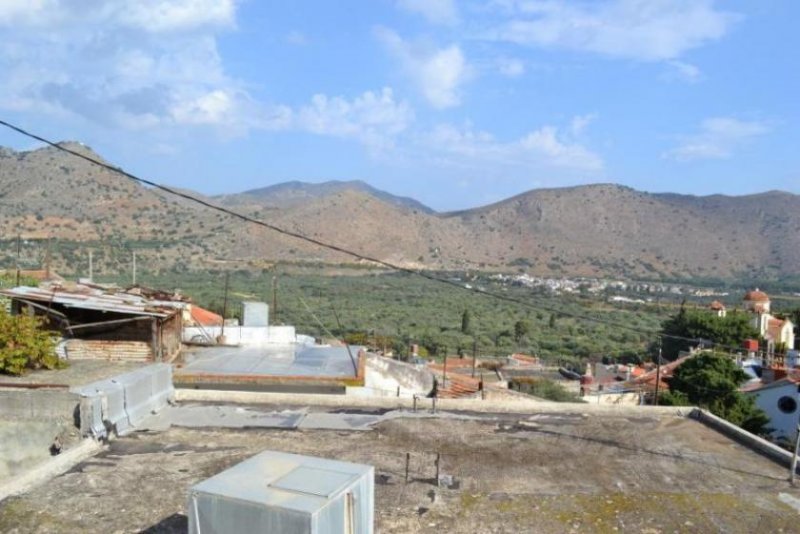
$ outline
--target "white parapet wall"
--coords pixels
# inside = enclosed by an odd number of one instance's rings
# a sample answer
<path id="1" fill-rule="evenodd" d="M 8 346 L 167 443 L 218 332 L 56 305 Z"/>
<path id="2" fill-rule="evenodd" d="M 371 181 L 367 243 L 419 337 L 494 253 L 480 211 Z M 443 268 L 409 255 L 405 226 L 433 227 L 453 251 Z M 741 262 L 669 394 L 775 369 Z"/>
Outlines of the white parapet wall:
<path id="1" fill-rule="evenodd" d="M 314 339 L 307 336 L 297 336 L 294 326 L 225 326 L 224 331 L 221 326 L 214 327 L 184 327 L 182 336 L 184 343 L 215 343 L 220 337 L 224 336 L 224 344 L 229 345 L 254 346 L 261 346 L 277 344 L 293 344 L 298 342 L 305 343 Z"/>
<path id="2" fill-rule="evenodd" d="M 175 392 L 172 380 L 172 366 L 168 364 L 154 364 L 108 379 L 73 388 L 72 392 L 80 396 L 80 426 L 82 435 L 104 438 L 110 434 L 123 435 L 133 430 L 152 414 L 158 412 L 174 400 Z"/>
<path id="3" fill-rule="evenodd" d="M 424 365 L 415 365 L 402 362 L 374 354 L 367 354 L 365 365 L 365 379 L 363 387 L 347 387 L 346 395 L 372 397 L 402 397 L 425 396 L 433 390 L 434 376 Z"/>

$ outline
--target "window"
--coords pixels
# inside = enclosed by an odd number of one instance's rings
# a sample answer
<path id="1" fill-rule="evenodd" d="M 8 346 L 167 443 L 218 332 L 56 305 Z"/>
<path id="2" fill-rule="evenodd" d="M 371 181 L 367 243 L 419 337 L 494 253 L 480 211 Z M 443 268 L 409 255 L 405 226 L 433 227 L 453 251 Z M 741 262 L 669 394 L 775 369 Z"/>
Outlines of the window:
<path id="1" fill-rule="evenodd" d="M 784 413 L 789 414 L 794 413 L 797 408 L 797 401 L 793 398 L 789 396 L 784 396 L 779 399 L 777 404 L 779 409 Z"/>

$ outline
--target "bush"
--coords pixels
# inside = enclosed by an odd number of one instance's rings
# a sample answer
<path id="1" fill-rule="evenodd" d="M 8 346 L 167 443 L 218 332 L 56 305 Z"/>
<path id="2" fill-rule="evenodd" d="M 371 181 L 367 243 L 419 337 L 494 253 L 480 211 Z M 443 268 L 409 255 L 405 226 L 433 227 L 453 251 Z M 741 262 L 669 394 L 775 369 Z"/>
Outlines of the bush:
<path id="1" fill-rule="evenodd" d="M 511 381 L 508 388 L 514 390 L 555 402 L 585 402 L 580 397 L 570 392 L 558 383 L 552 380 L 545 378 L 534 378 L 520 377 Z"/>
<path id="2" fill-rule="evenodd" d="M 38 369 L 42 368 L 55 369 L 63 365 L 55 353 L 55 347 L 54 334 L 42 328 L 42 318 L 24 315 L 11 315 L 0 307 L 0 373 L 15 375 L 22 375 L 29 369 Z"/>

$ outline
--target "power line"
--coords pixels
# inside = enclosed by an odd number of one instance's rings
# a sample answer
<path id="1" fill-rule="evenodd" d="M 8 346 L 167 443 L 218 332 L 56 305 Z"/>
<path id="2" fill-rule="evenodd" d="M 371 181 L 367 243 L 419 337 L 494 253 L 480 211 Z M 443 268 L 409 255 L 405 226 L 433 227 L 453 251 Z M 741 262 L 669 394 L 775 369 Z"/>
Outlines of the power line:
<path id="1" fill-rule="evenodd" d="M 436 276 L 423 271 L 404 267 L 302 234 L 296 231 L 288 230 L 262 220 L 254 218 L 175 189 L 135 175 L 120 168 L 98 160 L 66 147 L 0 119 L 0 124 L 22 135 L 84 160 L 118 174 L 132 181 L 149 186 L 248 223 L 257 225 L 287 236 L 364 261 L 371 262 L 396 271 L 417 276 L 466 291 L 519 305 L 525 307 L 585 321 L 589 321 L 635 332 L 649 334 L 655 336 L 699 343 L 704 340 L 666 334 L 652 330 L 648 331 L 625 324 L 604 320 L 599 318 L 532 303 L 513 297 L 471 286 L 467 287 L 458 282 Z"/>

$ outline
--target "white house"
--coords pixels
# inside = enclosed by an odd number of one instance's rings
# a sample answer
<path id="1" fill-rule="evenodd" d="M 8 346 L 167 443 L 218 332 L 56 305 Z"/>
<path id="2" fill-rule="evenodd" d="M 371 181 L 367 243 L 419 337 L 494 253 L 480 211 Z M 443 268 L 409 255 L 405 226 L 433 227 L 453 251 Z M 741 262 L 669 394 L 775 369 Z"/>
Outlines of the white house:
<path id="1" fill-rule="evenodd" d="M 757 289 L 749 291 L 745 294 L 743 302 L 745 310 L 752 314 L 751 324 L 768 343 L 771 352 L 777 344 L 784 344 L 787 349 L 794 349 L 795 345 L 794 325 L 789 319 L 781 319 L 771 314 L 771 303 L 767 294 Z"/>
<path id="2" fill-rule="evenodd" d="M 771 437 L 777 441 L 787 440 L 792 443 L 795 438 L 798 424 L 800 420 L 800 377 L 788 376 L 767 384 L 758 386 L 754 389 L 743 387 L 743 392 L 755 398 L 756 405 L 765 412 L 770 419 L 768 427 L 772 429 Z"/>
<path id="3" fill-rule="evenodd" d="M 722 302 L 715 300 L 709 305 L 709 309 L 719 317 L 726 317 L 727 312 L 726 308 Z"/>

